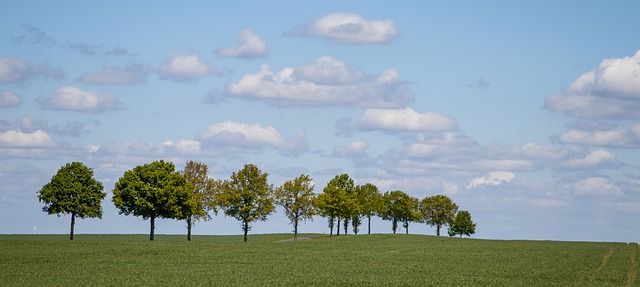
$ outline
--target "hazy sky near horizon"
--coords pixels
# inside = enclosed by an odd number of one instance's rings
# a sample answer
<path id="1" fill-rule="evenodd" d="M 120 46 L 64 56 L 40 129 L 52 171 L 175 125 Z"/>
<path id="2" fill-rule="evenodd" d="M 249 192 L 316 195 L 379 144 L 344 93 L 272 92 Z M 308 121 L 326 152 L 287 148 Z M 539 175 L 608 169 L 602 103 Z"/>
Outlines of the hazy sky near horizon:
<path id="1" fill-rule="evenodd" d="M 444 193 L 473 215 L 478 238 L 619 241 L 638 241 L 640 234 L 640 127 L 640 1 L 500 1 L 478 2 L 415 1 L 404 3 L 383 1 L 351 2 L 263 1 L 132 1 L 11 1 L 0 4 L 0 229 L 0 233 L 68 233 L 69 216 L 50 216 L 43 212 L 35 194 L 67 162 L 80 161 L 91 167 L 109 194 L 103 203 L 104 218 L 77 220 L 76 233 L 148 233 L 148 220 L 118 214 L 111 201 L 113 185 L 127 169 L 161 159 L 171 161 L 181 170 L 188 159 L 207 163 L 212 178 L 225 179 L 248 162 L 259 166 L 276 186 L 305 172 L 314 179 L 317 194 L 333 176 L 347 172 L 358 184 L 373 183 L 383 191 L 402 190 L 418 198 Z M 211 221 L 196 224 L 193 234 L 241 234 L 239 223 L 220 214 Z M 290 232 L 292 228 L 280 210 L 266 222 L 254 223 L 251 233 Z M 185 222 L 161 220 L 156 223 L 156 233 L 186 233 Z M 300 232 L 328 232 L 326 219 L 318 217 L 300 227 Z M 391 233 L 391 223 L 377 219 L 373 221 L 372 233 Z M 414 222 L 411 233 L 435 234 L 435 228 Z"/>

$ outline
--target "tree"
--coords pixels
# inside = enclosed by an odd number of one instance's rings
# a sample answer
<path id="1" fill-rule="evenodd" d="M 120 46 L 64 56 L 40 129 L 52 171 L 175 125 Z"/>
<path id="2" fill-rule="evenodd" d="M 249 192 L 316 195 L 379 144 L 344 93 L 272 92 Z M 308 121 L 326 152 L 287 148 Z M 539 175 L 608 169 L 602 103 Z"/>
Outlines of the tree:
<path id="1" fill-rule="evenodd" d="M 365 184 L 356 186 L 356 192 L 357 200 L 361 208 L 361 212 L 360 215 L 367 217 L 368 221 L 368 234 L 372 233 L 371 232 L 371 217 L 376 214 L 377 211 L 380 210 L 380 206 L 382 202 L 382 195 L 376 186 L 370 183 Z M 357 224 L 355 218 L 352 222 L 355 232 Z M 359 215 L 357 221 L 359 223 Z"/>
<path id="2" fill-rule="evenodd" d="M 303 174 L 292 180 L 286 182 L 276 190 L 276 198 L 277 204 L 283 207 L 286 214 L 294 228 L 294 241 L 297 240 L 298 226 L 300 221 L 312 220 L 312 218 L 317 212 L 313 204 L 315 196 L 313 192 L 313 186 L 312 179 L 307 175 Z"/>
<path id="3" fill-rule="evenodd" d="M 468 211 L 460 210 L 456 215 L 452 225 L 450 227 L 448 232 L 450 236 L 454 236 L 459 234 L 461 239 L 463 235 L 470 236 L 475 233 L 476 224 L 471 220 L 471 216 Z"/>
<path id="4" fill-rule="evenodd" d="M 103 185 L 98 181 L 93 178 L 93 170 L 87 167 L 83 163 L 77 162 L 71 162 L 60 168 L 52 178 L 50 182 L 44 185 L 38 192 L 38 199 L 45 204 L 42 210 L 47 213 L 56 215 L 67 214 L 71 214 L 70 237 L 72 241 L 74 236 L 75 217 L 84 218 L 102 217 L 102 212 L 101 201 L 105 198 L 106 194 L 103 190 Z"/>
<path id="5" fill-rule="evenodd" d="M 444 195 L 435 195 L 423 199 L 421 203 L 420 210 L 422 214 L 422 220 L 431 226 L 436 226 L 437 230 L 437 236 L 440 236 L 440 230 L 443 225 L 447 225 L 451 226 L 455 215 L 458 210 L 458 207 L 451 199 Z"/>
<path id="6" fill-rule="evenodd" d="M 392 221 L 392 229 L 394 234 L 397 232 L 398 222 L 402 222 L 407 234 L 408 234 L 408 228 L 409 222 L 417 220 L 419 218 L 417 209 L 418 205 L 418 200 L 402 191 L 396 190 L 397 191 L 386 192 L 383 197 L 383 207 L 381 216 L 384 220 L 388 220 Z"/>
<path id="7" fill-rule="evenodd" d="M 186 220 L 189 216 L 194 214 L 196 208 L 196 204 L 192 192 L 193 188 L 179 172 L 175 171 L 175 167 L 173 163 L 160 160 L 149 164 L 139 165 L 133 169 L 125 172 L 124 174 L 115 185 L 112 201 L 119 210 L 119 214 L 140 216 L 144 219 L 150 219 L 150 241 L 154 240 L 155 218 L 168 218 L 182 220 Z"/>
<path id="8" fill-rule="evenodd" d="M 348 223 L 348 219 L 353 217 L 356 211 L 356 204 L 354 182 L 349 176 L 348 174 L 341 174 L 334 177 L 323 190 L 323 194 L 318 195 L 316 206 L 319 210 L 321 215 L 329 218 L 329 226 L 331 230 L 330 237 L 332 234 L 335 220 L 337 220 L 337 231 L 336 235 L 340 235 L 340 224 L 341 220 L 344 220 L 344 228 L 345 234 L 347 233 Z"/>
<path id="9" fill-rule="evenodd" d="M 195 225 L 195 221 L 203 220 L 206 221 L 211 219 L 210 212 L 217 214 L 218 210 L 214 198 L 219 185 L 217 181 L 208 177 L 208 166 L 203 163 L 190 160 L 186 162 L 186 164 L 182 174 L 185 179 L 192 187 L 191 191 L 193 195 L 195 206 L 193 213 L 188 215 L 186 220 L 187 224 L 187 240 L 191 242 L 191 234 L 192 226 Z"/>
<path id="10" fill-rule="evenodd" d="M 266 221 L 268 215 L 275 211 L 273 188 L 267 181 L 268 174 L 261 172 L 259 168 L 251 164 L 246 164 L 243 169 L 233 173 L 229 180 L 225 181 L 221 192 L 217 196 L 217 201 L 227 216 L 233 217 L 241 222 L 245 243 L 247 240 L 247 234 L 251 227 L 250 223 L 258 220 L 262 221 Z"/>

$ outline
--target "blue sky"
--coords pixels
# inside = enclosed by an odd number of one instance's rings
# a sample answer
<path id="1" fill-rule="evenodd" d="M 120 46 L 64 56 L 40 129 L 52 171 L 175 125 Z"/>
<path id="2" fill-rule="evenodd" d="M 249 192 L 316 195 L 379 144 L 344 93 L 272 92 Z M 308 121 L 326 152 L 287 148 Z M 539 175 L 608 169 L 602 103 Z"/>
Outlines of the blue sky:
<path id="1" fill-rule="evenodd" d="M 0 165 L 0 233 L 68 233 L 69 218 L 46 215 L 35 194 L 66 163 L 79 160 L 92 168 L 109 193 L 103 204 L 104 218 L 76 221 L 77 233 L 147 233 L 148 221 L 118 214 L 111 201 L 112 186 L 127 169 L 161 159 L 172 161 L 181 170 L 187 160 L 199 160 L 209 165 L 211 178 L 226 179 L 246 163 L 257 164 L 276 186 L 305 172 L 313 178 L 318 193 L 333 176 L 346 172 L 359 184 L 374 183 L 383 191 L 402 190 L 418 198 L 444 193 L 473 215 L 479 238 L 617 241 L 636 241 L 640 236 L 640 72 L 639 3 L 635 1 L 537 1 L 530 3 L 508 1 L 468 2 L 417 1 L 403 5 L 378 1 L 363 3 L 282 1 L 180 2 L 111 1 L 101 3 L 16 1 L 0 4 Z M 241 234 L 239 223 L 221 214 L 194 227 L 194 234 Z M 292 228 L 280 210 L 266 222 L 254 223 L 252 233 L 289 232 Z M 156 223 L 156 233 L 185 233 L 185 222 L 162 220 Z M 328 232 L 326 220 L 319 217 L 301 227 L 300 232 Z M 390 223 L 375 219 L 371 231 L 378 233 L 391 232 Z M 409 228 L 412 233 L 435 234 L 435 228 L 416 223 Z"/>

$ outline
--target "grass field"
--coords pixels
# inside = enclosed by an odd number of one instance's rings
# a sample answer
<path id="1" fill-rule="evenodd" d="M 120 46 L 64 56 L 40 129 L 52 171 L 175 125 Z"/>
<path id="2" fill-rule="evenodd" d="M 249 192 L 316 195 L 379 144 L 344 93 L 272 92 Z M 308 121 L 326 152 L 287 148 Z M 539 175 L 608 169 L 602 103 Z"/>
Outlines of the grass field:
<path id="1" fill-rule="evenodd" d="M 153 242 L 148 241 L 148 235 L 80 235 L 73 241 L 67 240 L 68 235 L 0 235 L 0 285 L 5 286 L 284 286 L 640 286 L 638 276 L 638 244 L 534 241 L 504 241 L 464 239 L 418 235 L 368 235 L 329 237 L 280 244 L 275 241 L 292 237 L 286 234 L 250 235 L 249 242 L 243 244 L 241 236 L 194 236 L 192 242 L 186 242 L 185 236 L 158 235 Z"/>

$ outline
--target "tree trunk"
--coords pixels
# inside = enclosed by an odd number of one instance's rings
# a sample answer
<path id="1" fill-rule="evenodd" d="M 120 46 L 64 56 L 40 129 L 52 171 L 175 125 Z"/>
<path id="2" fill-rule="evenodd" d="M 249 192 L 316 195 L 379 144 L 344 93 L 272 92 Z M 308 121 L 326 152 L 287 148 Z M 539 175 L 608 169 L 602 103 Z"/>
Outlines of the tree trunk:
<path id="1" fill-rule="evenodd" d="M 337 230 L 336 235 L 337 236 L 341 235 L 340 234 L 340 227 L 341 219 L 339 218 L 338 217 L 336 229 Z"/>
<path id="2" fill-rule="evenodd" d="M 294 220 L 294 241 L 298 240 L 297 239 L 298 224 L 298 220 L 296 220 L 298 219 Z"/>
<path id="3" fill-rule="evenodd" d="M 330 232 L 330 236 L 331 238 L 333 234 L 334 218 L 335 217 L 329 217 L 329 222 Z"/>
<path id="4" fill-rule="evenodd" d="M 398 220 L 394 219 L 392 221 L 392 226 L 393 234 L 396 234 L 397 226 L 397 221 Z"/>
<path id="5" fill-rule="evenodd" d="M 405 227 L 405 234 L 408 234 L 408 226 L 409 226 L 408 222 L 406 222 L 404 223 Z"/>
<path id="6" fill-rule="evenodd" d="M 368 233 L 370 236 L 371 228 L 371 216 L 368 216 Z"/>
<path id="7" fill-rule="evenodd" d="M 460 238 L 463 238 L 463 233 L 461 232 L 460 234 Z"/>
<path id="8" fill-rule="evenodd" d="M 153 214 L 150 218 L 150 241 L 153 241 L 154 239 L 155 220 L 155 216 Z"/>
<path id="9" fill-rule="evenodd" d="M 192 218 L 190 215 L 187 219 L 187 240 L 190 241 L 191 241 L 191 232 L 192 222 Z"/>
<path id="10" fill-rule="evenodd" d="M 70 240 L 73 240 L 74 234 L 75 217 L 75 212 L 73 212 L 71 213 L 71 217 L 70 234 Z"/>
<path id="11" fill-rule="evenodd" d="M 244 235 L 244 242 L 247 242 L 248 238 L 248 221 L 245 220 L 244 223 L 243 227 Z"/>
<path id="12" fill-rule="evenodd" d="M 440 230 L 441 226 L 439 225 L 437 225 L 437 236 L 440 236 Z"/>
<path id="13" fill-rule="evenodd" d="M 348 234 L 348 230 L 349 220 L 348 218 L 345 218 L 343 223 L 344 227 L 344 234 L 346 235 Z"/>

